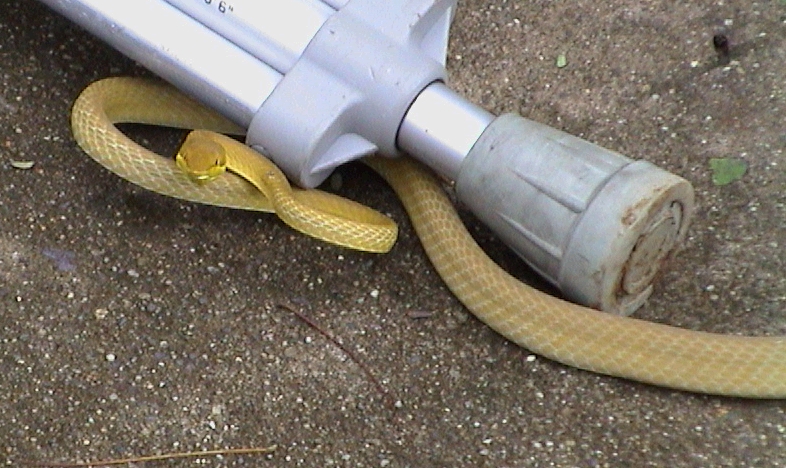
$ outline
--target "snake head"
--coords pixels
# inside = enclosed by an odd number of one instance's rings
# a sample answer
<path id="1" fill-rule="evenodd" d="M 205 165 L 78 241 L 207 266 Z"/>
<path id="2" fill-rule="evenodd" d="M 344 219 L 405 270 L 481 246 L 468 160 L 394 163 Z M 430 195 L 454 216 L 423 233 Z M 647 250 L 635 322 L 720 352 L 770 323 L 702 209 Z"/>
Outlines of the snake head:
<path id="1" fill-rule="evenodd" d="M 227 163 L 226 151 L 222 145 L 210 137 L 210 132 L 195 130 L 188 135 L 175 156 L 176 165 L 192 180 L 199 184 L 204 184 L 215 179 L 225 172 Z"/>

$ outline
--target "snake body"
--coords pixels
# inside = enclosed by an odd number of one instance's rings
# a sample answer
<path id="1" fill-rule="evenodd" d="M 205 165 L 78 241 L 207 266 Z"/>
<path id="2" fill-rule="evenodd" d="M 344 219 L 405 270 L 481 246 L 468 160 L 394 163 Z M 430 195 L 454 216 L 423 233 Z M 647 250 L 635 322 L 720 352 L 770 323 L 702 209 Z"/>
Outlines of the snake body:
<path id="1" fill-rule="evenodd" d="M 121 177 L 148 190 L 175 198 L 219 206 L 276 213 L 289 226 L 299 231 L 338 245 L 373 252 L 388 252 L 397 238 L 397 228 L 394 222 L 377 212 L 357 203 L 322 191 L 293 189 L 282 172 L 272 163 L 237 141 L 217 133 L 242 134 L 242 129 L 173 88 L 158 81 L 129 78 L 113 78 L 95 82 L 83 91 L 72 109 L 72 130 L 77 143 L 100 164 Z M 188 149 L 188 145 L 217 146 L 226 151 L 225 156 L 231 160 L 231 170 L 243 177 L 216 177 L 207 184 L 198 184 L 170 158 L 164 158 L 135 143 L 115 127 L 119 123 L 141 123 L 188 129 L 210 129 L 214 132 L 192 132 L 180 150 Z"/>
<path id="2" fill-rule="evenodd" d="M 564 364 L 595 372 L 686 391 L 753 398 L 786 398 L 786 337 L 748 337 L 692 331 L 597 311 L 563 301 L 527 286 L 508 274 L 487 257 L 471 237 L 436 179 L 418 164 L 405 158 L 396 159 L 370 158 L 366 162 L 384 177 L 400 198 L 432 264 L 453 294 L 479 319 L 510 340 L 531 351 Z M 83 96 L 94 86 L 102 86 L 107 94 L 126 93 L 119 100 L 145 100 L 133 103 L 133 109 L 145 108 L 139 116 L 114 108 L 94 96 L 87 100 L 77 99 L 72 114 L 72 124 L 77 140 L 86 151 L 114 172 L 159 193 L 211 204 L 245 208 L 235 197 L 260 198 L 246 182 L 216 180 L 217 185 L 198 186 L 161 157 L 146 163 L 144 171 L 129 176 L 112 166 L 122 160 L 138 158 L 140 147 L 122 147 L 105 136 L 115 128 L 94 116 L 109 115 L 109 119 L 194 128 L 208 128 L 223 132 L 238 131 L 208 111 L 188 108 L 182 104 L 183 97 L 170 88 L 156 84 L 163 94 L 155 94 L 150 87 L 140 94 L 132 90 L 148 82 L 123 82 L 126 89 L 103 80 L 87 88 Z"/>

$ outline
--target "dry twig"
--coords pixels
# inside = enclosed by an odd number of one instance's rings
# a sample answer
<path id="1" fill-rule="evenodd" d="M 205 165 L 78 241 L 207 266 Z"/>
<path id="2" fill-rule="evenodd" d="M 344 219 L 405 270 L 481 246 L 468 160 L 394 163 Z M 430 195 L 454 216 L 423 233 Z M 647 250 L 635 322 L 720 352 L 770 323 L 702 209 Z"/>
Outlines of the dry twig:
<path id="1" fill-rule="evenodd" d="M 369 368 L 361 361 L 345 346 L 328 332 L 324 330 L 314 321 L 297 310 L 294 307 L 284 303 L 279 303 L 278 306 L 285 309 L 290 312 L 330 341 L 349 357 L 367 376 L 385 401 L 390 403 L 392 400 L 391 396 L 374 376 Z"/>
<path id="2" fill-rule="evenodd" d="M 271 453 L 276 450 L 277 446 L 272 444 L 272 446 L 261 448 L 249 448 L 223 449 L 206 451 L 184 452 L 166 454 L 135 457 L 88 462 L 65 463 L 51 462 L 23 462 L 23 465 L 39 467 L 64 468 L 79 468 L 86 467 L 95 468 L 103 466 L 109 466 L 133 463 L 200 457 L 204 456 L 229 455 L 238 455 L 251 454 L 255 455 Z"/>

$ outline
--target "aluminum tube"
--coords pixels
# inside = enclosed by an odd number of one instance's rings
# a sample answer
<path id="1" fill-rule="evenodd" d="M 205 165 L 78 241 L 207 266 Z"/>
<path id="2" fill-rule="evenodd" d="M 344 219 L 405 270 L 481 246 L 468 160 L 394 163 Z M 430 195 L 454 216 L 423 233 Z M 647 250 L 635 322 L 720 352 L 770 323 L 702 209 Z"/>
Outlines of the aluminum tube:
<path id="1" fill-rule="evenodd" d="M 451 180 L 457 180 L 462 162 L 481 135 L 496 116 L 468 101 L 451 90 L 444 83 L 435 82 L 423 90 L 413 103 L 402 121 L 397 137 L 397 145 L 404 151 L 419 159 L 441 175 Z"/>
<path id="2" fill-rule="evenodd" d="M 324 23 L 336 10 L 317 0 L 232 0 L 227 2 L 218 0 L 165 0 L 284 75 L 299 58 L 311 40 Z"/>
<path id="3" fill-rule="evenodd" d="M 344 6 L 350 1 L 348 0 L 322 0 L 322 2 L 328 5 L 334 9 L 337 10 L 341 9 Z"/>
<path id="4" fill-rule="evenodd" d="M 40 0 L 46 4 L 182 90 L 190 94 L 245 128 L 249 125 L 253 116 L 281 79 L 281 74 L 224 38 L 162 0 L 140 0 L 128 1 L 106 0 Z"/>
<path id="5" fill-rule="evenodd" d="M 182 90 L 192 95 L 245 128 L 283 76 L 266 63 L 242 49 L 220 34 L 231 29 L 232 20 L 220 12 L 211 19 L 213 30 L 169 3 L 181 4 L 182 0 L 137 0 L 130 2 L 111 0 L 40 0 Z M 469 102 L 439 82 L 426 87 L 413 103 L 402 121 L 396 143 L 403 150 L 420 159 L 439 173 L 453 181 L 457 178 L 462 161 L 493 118 L 492 114 Z M 313 0 L 288 0 L 293 6 L 287 15 L 300 8 L 318 5 L 310 10 L 315 15 L 300 32 L 289 37 L 273 34 L 265 46 L 281 59 L 278 66 L 287 70 L 296 61 L 315 33 L 333 10 L 324 3 Z M 259 25 L 247 21 L 244 41 L 249 41 Z M 324 0 L 338 6 L 343 0 Z"/>

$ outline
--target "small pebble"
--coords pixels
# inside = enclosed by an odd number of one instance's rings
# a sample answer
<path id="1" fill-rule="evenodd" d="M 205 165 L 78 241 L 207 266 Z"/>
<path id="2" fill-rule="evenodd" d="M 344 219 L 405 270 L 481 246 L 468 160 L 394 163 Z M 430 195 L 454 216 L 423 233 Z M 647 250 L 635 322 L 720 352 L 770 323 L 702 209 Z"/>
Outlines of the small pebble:
<path id="1" fill-rule="evenodd" d="M 731 51 L 731 45 L 730 41 L 726 35 L 722 34 L 717 34 L 713 36 L 713 46 L 721 62 L 726 63 L 728 62 L 730 57 Z"/>
<path id="2" fill-rule="evenodd" d="M 340 190 L 343 185 L 343 180 L 342 175 L 338 172 L 334 172 L 330 177 L 329 179 L 329 183 L 331 190 L 336 191 Z"/>
<path id="3" fill-rule="evenodd" d="M 427 311 L 416 310 L 412 310 L 412 311 L 407 312 L 408 317 L 412 319 L 424 319 L 429 318 L 433 316 L 433 312 Z"/>

